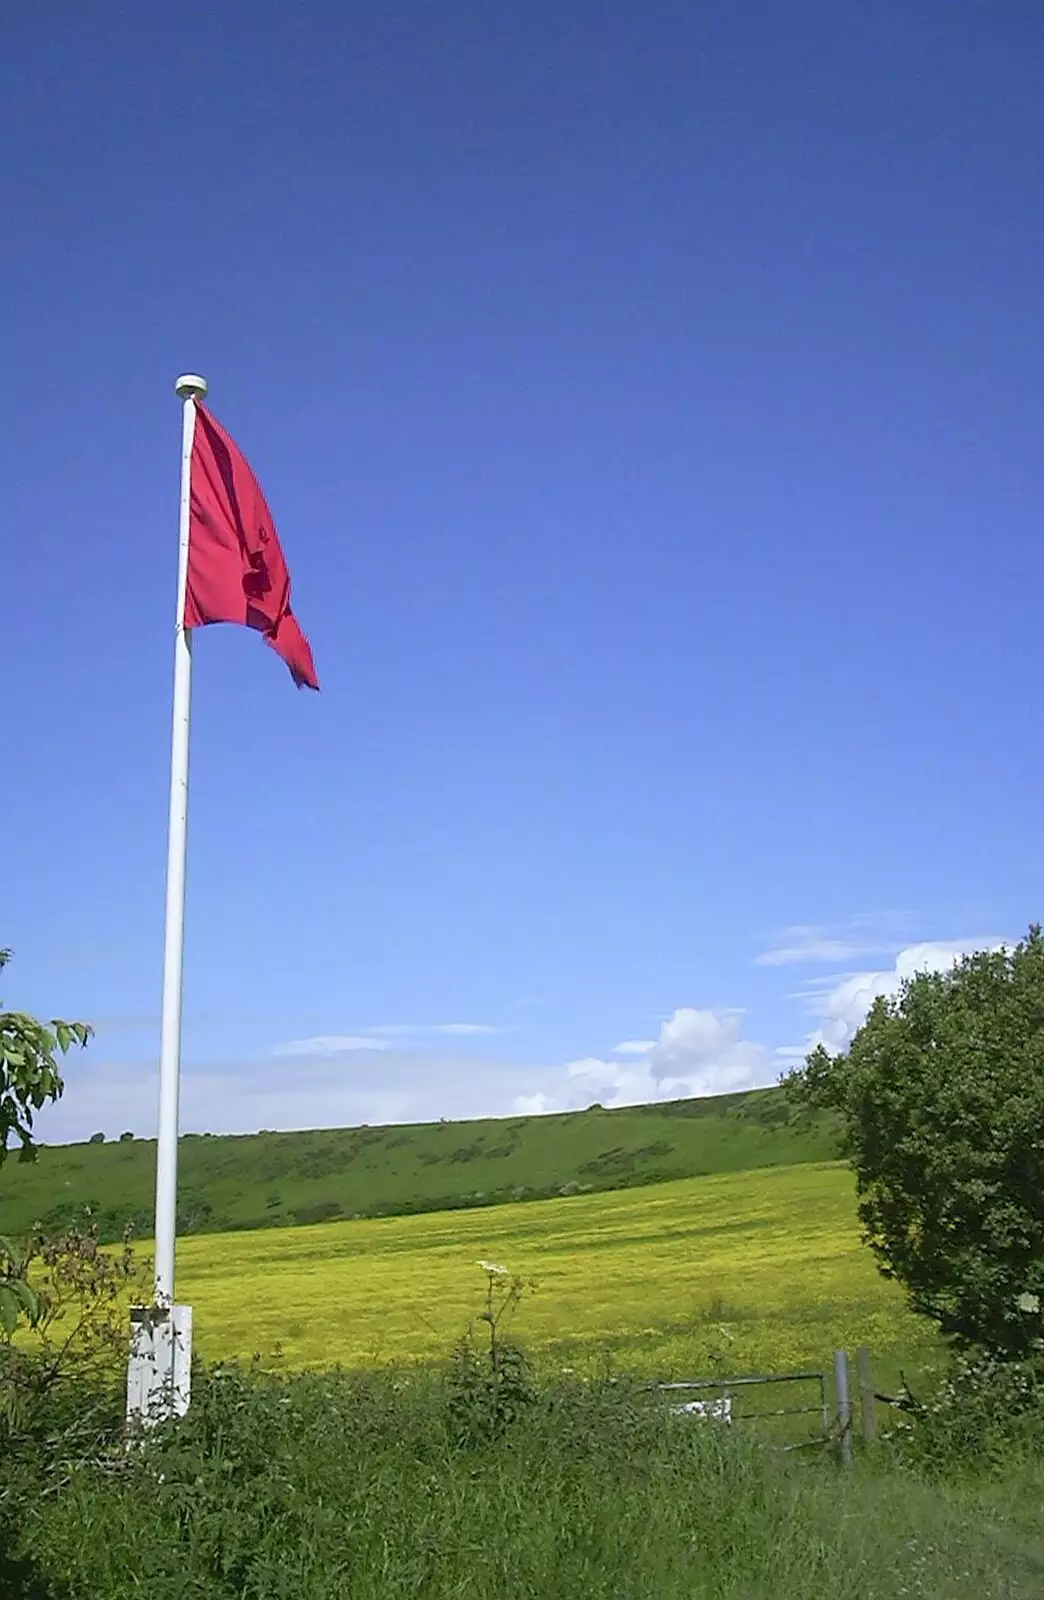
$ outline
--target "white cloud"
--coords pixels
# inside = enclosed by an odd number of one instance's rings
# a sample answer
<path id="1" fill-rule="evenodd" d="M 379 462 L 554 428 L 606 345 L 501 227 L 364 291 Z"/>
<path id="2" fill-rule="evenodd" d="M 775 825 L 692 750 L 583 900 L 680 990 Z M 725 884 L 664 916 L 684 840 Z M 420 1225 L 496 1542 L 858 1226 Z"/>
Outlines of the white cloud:
<path id="1" fill-rule="evenodd" d="M 782 931 L 783 943 L 760 953 L 755 959 L 757 965 L 773 967 L 812 962 L 838 962 L 872 954 L 890 953 L 897 948 L 895 941 L 871 937 L 873 917 L 864 916 L 852 919 L 840 928 L 831 929 L 816 925 L 792 925 Z"/>
<path id="2" fill-rule="evenodd" d="M 531 1095 L 522 1095 L 516 1096 L 513 1105 L 514 1112 L 519 1115 L 539 1115 L 553 1109 L 548 1095 L 541 1091 Z"/>
<path id="3" fill-rule="evenodd" d="M 537 1094 L 516 1096 L 513 1109 L 520 1114 L 582 1108 L 595 1102 L 610 1107 L 729 1092 L 772 1082 L 771 1054 L 765 1046 L 741 1038 L 742 1013 L 680 1007 L 662 1025 L 658 1039 L 650 1042 L 644 1060 L 621 1062 L 588 1057 L 571 1062 L 557 1072 L 557 1080 Z"/>
<path id="4" fill-rule="evenodd" d="M 303 1057 L 326 1056 L 347 1052 L 370 1050 L 388 1050 L 390 1046 L 387 1040 L 369 1036 L 353 1035 L 317 1036 L 280 1045 L 274 1049 L 273 1054 L 281 1056 L 292 1056 Z"/>
<path id="5" fill-rule="evenodd" d="M 239 1063 L 187 1064 L 183 1073 L 182 1126 L 186 1131 L 247 1132 L 259 1128 L 314 1128 L 563 1111 L 591 1105 L 619 1106 L 717 1094 L 770 1084 L 782 1067 L 796 1063 L 820 1040 L 834 1052 L 847 1046 L 877 995 L 897 993 L 904 978 L 924 970 L 946 971 L 964 952 L 1001 946 L 1005 941 L 994 938 L 907 944 L 885 968 L 836 974 L 801 986 L 800 999 L 815 1027 L 803 1042 L 772 1050 L 742 1035 L 743 1012 L 682 1006 L 662 1023 L 656 1039 L 624 1039 L 607 1059 L 589 1055 L 557 1066 L 500 1060 L 476 1054 L 469 1037 L 499 1031 L 479 1023 L 442 1023 L 424 1029 L 397 1023 L 354 1033 L 315 1036 L 283 1045 L 266 1058 Z M 39 1134 L 46 1141 L 81 1139 L 98 1129 L 114 1136 L 127 1127 L 144 1137 L 154 1134 L 157 1092 L 155 1062 L 113 1062 L 90 1051 L 68 1067 L 65 1099 L 40 1113 Z M 445 1035 L 445 1048 L 403 1048 L 398 1041 L 424 1033 Z"/>
<path id="6" fill-rule="evenodd" d="M 964 956 L 977 951 L 1002 949 L 1007 941 L 993 936 L 979 939 L 925 942 L 908 946 L 899 951 L 891 968 L 858 972 L 841 975 L 831 983 L 811 986 L 799 996 L 806 1008 L 819 1022 L 801 1046 L 785 1046 L 774 1052 L 782 1065 L 799 1064 L 814 1047 L 821 1043 L 833 1053 L 846 1049 L 866 1017 L 876 997 L 897 995 L 904 981 L 920 972 L 946 972 Z"/>
<path id="7" fill-rule="evenodd" d="M 592 1056 L 555 1066 L 494 1059 L 463 1052 L 400 1049 L 375 1033 L 316 1036 L 263 1058 L 236 1063 L 185 1063 L 182 1076 L 182 1130 L 187 1132 L 246 1133 L 262 1128 L 291 1129 L 431 1121 L 580 1109 L 596 1101 L 610 1106 L 724 1092 L 772 1082 L 770 1051 L 741 1037 L 742 1015 L 682 1007 L 666 1020 L 647 1052 L 609 1062 Z M 112 1061 L 90 1051 L 67 1069 L 67 1092 L 60 1103 L 39 1113 L 38 1136 L 46 1142 L 82 1140 L 98 1129 L 111 1138 L 128 1128 L 141 1137 L 155 1136 L 158 1079 L 154 1060 Z"/>
<path id="8" fill-rule="evenodd" d="M 416 1030 L 419 1032 L 428 1031 L 439 1034 L 460 1036 L 469 1035 L 489 1035 L 504 1031 L 491 1025 L 465 1022 L 456 1022 L 433 1025 L 427 1030 Z"/>
<path id="9" fill-rule="evenodd" d="M 804 943 L 770 949 L 760 953 L 755 959 L 756 964 L 764 966 L 780 966 L 817 961 L 834 962 L 876 952 L 881 946 L 856 945 L 839 939 L 822 938 L 816 939 L 810 938 Z"/>
<path id="10" fill-rule="evenodd" d="M 468 1022 L 450 1022 L 434 1024 L 390 1024 L 373 1026 L 365 1029 L 366 1034 L 394 1038 L 409 1038 L 430 1035 L 470 1036 L 497 1034 L 506 1030 L 488 1024 Z"/>
<path id="11" fill-rule="evenodd" d="M 504 1031 L 487 1024 L 464 1022 L 424 1025 L 398 1024 L 371 1026 L 358 1034 L 346 1034 L 315 1036 L 290 1042 L 276 1047 L 272 1054 L 283 1056 L 322 1056 L 354 1051 L 391 1049 L 390 1039 L 419 1038 L 426 1035 L 458 1036 L 484 1036 Z"/>
<path id="12" fill-rule="evenodd" d="M 269 1057 L 237 1063 L 186 1062 L 182 1071 L 181 1126 L 184 1132 L 249 1133 L 261 1128 L 285 1130 L 419 1122 L 509 1115 L 516 1095 L 539 1092 L 550 1076 L 549 1069 L 452 1053 L 401 1051 L 391 1047 L 380 1052 Z M 88 1052 L 66 1065 L 66 1092 L 61 1102 L 38 1113 L 38 1137 L 49 1144 L 83 1139 L 98 1130 L 113 1138 L 126 1128 L 147 1139 L 155 1136 L 158 1086 L 155 1060 L 111 1061 Z"/>

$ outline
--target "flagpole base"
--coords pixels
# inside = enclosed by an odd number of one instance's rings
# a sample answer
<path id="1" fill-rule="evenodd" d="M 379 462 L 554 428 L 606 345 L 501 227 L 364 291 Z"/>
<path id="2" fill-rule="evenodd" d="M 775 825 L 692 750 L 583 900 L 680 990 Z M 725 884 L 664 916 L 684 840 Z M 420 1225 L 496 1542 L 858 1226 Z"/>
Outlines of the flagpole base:
<path id="1" fill-rule="evenodd" d="M 131 1312 L 131 1348 L 128 1368 L 127 1427 L 134 1432 L 186 1414 L 189 1405 L 192 1343 L 192 1307 L 173 1305 L 167 1306 L 132 1307 Z"/>

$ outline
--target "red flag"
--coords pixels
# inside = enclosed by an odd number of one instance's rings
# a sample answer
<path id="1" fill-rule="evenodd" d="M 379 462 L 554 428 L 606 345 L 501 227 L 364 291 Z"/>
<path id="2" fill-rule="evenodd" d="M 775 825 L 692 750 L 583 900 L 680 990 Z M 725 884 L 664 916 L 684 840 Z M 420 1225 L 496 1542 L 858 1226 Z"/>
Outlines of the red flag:
<path id="1" fill-rule="evenodd" d="M 218 622 L 238 623 L 257 629 L 288 665 L 296 685 L 319 689 L 311 649 L 290 608 L 290 578 L 272 517 L 253 471 L 234 442 L 198 400 L 190 472 L 190 532 L 184 622 L 186 628 Z"/>

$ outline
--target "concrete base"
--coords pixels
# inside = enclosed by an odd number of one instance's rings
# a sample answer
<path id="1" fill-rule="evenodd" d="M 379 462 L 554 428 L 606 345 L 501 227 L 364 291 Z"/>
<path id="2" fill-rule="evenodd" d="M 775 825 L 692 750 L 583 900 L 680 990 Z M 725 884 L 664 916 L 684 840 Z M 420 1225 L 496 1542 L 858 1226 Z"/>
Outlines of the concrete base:
<path id="1" fill-rule="evenodd" d="M 192 1332 L 192 1307 L 176 1306 L 133 1307 L 131 1311 L 131 1350 L 128 1369 L 127 1420 L 131 1428 L 148 1427 L 186 1413 L 189 1406 Z"/>

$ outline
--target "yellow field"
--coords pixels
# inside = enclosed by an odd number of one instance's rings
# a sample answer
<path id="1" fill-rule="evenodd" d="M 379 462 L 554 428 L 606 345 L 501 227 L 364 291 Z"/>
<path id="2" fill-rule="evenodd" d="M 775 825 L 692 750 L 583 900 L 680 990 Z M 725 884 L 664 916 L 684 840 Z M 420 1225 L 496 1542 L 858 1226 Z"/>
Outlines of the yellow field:
<path id="1" fill-rule="evenodd" d="M 473 1210 L 189 1238 L 179 1245 L 178 1299 L 194 1305 L 198 1346 L 206 1358 L 281 1351 L 292 1367 L 334 1362 L 358 1367 L 441 1356 L 480 1309 L 486 1281 L 476 1262 L 487 1258 L 536 1283 L 516 1312 L 513 1332 L 544 1361 L 585 1371 L 611 1351 L 616 1370 L 661 1376 L 705 1374 L 717 1355 L 731 1373 L 823 1365 L 836 1347 L 870 1346 L 883 1378 L 933 1365 L 939 1346 L 929 1325 L 905 1310 L 901 1291 L 880 1278 L 869 1251 L 860 1243 L 853 1180 L 844 1165 L 833 1163 L 710 1176 L 630 1190 Z"/>

